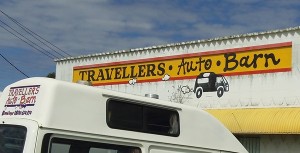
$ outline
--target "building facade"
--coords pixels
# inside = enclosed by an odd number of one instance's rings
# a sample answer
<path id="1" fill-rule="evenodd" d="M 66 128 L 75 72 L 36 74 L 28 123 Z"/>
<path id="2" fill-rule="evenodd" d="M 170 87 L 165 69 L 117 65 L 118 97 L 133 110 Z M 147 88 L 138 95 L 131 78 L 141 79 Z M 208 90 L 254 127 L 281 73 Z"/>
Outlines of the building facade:
<path id="1" fill-rule="evenodd" d="M 281 153 L 286 152 L 293 153 L 299 152 L 300 130 L 299 120 L 300 116 L 300 97 L 299 93 L 300 79 L 299 63 L 300 57 L 300 27 L 224 37 L 163 45 L 104 53 L 61 59 L 56 60 L 56 79 L 74 82 L 85 80 L 92 82 L 93 86 L 139 95 L 152 94 L 158 94 L 160 99 L 172 102 L 181 103 L 206 110 L 216 117 L 233 132 L 251 153 Z"/>

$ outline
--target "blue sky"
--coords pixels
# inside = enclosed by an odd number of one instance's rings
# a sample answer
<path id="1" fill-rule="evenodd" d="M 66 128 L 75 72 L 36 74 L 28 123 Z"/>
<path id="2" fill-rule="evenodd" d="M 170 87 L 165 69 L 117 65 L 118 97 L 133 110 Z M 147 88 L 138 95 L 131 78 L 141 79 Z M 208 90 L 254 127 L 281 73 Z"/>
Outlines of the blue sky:
<path id="1" fill-rule="evenodd" d="M 288 28 L 293 27 L 300 26 L 300 1 L 296 0 L 187 0 L 73 0 L 0 0 L 0 8 L 3 12 L 56 46 L 73 56 L 104 52 L 110 52 L 127 49 L 161 45 L 172 43 L 206 39 L 218 37 Z M 0 53 L 7 59 L 26 74 L 31 77 L 44 76 L 51 72 L 55 72 L 55 63 L 53 58 L 50 58 L 19 39 L 0 26 Z M 8 63 L 4 59 L 0 57 L 0 92 L 6 86 L 18 80 L 26 78 L 23 74 L 19 72 Z M 61 56 L 48 48 L 42 43 L 35 39 L 6 16 L 0 12 L 0 24 L 8 29 L 7 25 L 19 33 L 33 42 L 47 51 L 61 58 Z M 64 55 L 61 51 L 56 51 Z"/>

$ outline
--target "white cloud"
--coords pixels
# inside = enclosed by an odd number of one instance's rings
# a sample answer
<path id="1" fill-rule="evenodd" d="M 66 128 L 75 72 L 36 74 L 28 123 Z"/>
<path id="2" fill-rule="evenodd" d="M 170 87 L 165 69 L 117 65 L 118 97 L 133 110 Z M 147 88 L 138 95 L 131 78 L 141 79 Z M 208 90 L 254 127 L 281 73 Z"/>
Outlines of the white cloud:
<path id="1" fill-rule="evenodd" d="M 159 45 L 170 40 L 169 37 L 173 27 L 180 26 L 182 22 L 187 22 L 196 16 L 177 8 L 172 8 L 166 3 L 161 3 L 158 5 L 150 3 L 146 5 L 140 3 L 123 6 L 119 5 L 110 5 L 108 1 L 103 1 L 95 6 L 96 1 L 84 1 L 86 2 L 76 1 L 77 2 L 67 0 L 63 1 L 36 1 L 28 0 L 26 1 L 19 1 L 13 6 L 15 10 L 19 10 L 19 14 L 13 13 L 12 17 L 19 18 L 21 23 L 27 26 L 34 31 L 45 37 L 66 50 L 70 50 L 78 55 L 80 51 L 84 50 L 93 51 L 106 51 L 118 49 L 126 49 L 138 47 L 145 47 L 145 45 Z M 135 41 L 140 39 L 144 40 L 146 39 L 153 40 L 155 37 L 155 43 L 140 41 Z M 159 29 L 165 27 L 171 27 L 165 31 Z M 11 14 L 9 7 L 6 7 L 8 14 Z M 119 42 L 123 40 L 123 43 L 116 44 L 110 42 Z M 134 42 L 129 44 L 125 41 Z"/>
<path id="2" fill-rule="evenodd" d="M 161 1 L 157 0 L 151 1 L 92 0 L 49 0 L 45 1 L 29 0 L 1 0 L 0 5 L 2 10 L 32 30 L 62 49 L 75 56 L 79 55 L 86 54 L 144 47 L 186 41 L 211 38 L 253 32 L 257 32 L 269 30 L 299 26 L 300 20 L 300 11 L 298 8 L 300 4 L 297 0 L 275 1 L 244 0 L 204 1 Z M 2 50 L 9 50 L 16 49 L 20 51 L 25 51 L 23 55 L 12 53 L 14 62 L 24 66 L 25 71 L 30 74 L 47 74 L 50 68 L 45 70 L 46 66 L 54 67 L 52 60 L 47 61 L 45 56 L 32 48 L 0 27 L 0 46 Z M 16 29 L 22 31 L 19 27 L 15 25 L 1 14 L 0 19 L 8 23 Z M 3 67 L 0 67 L 0 71 L 4 72 Z M 23 31 L 24 35 L 29 36 Z M 11 73 L 7 72 L 8 77 Z"/>
<path id="3" fill-rule="evenodd" d="M 178 3 L 173 3 L 161 1 L 150 2 L 146 1 L 131 1 L 120 3 L 118 6 L 118 1 L 96 0 L 89 0 L 85 1 L 75 0 L 57 0 L 45 1 L 27 0 L 25 1 L 18 1 L 4 3 L 4 11 L 34 31 L 52 42 L 63 49 L 71 52 L 76 55 L 82 54 L 82 51 L 93 52 L 110 51 L 141 47 L 160 45 L 165 43 L 187 41 L 194 39 L 210 38 L 251 32 L 255 30 L 261 31 L 293 26 L 298 24 L 299 10 L 288 8 L 290 2 L 294 6 L 296 1 L 290 1 L 284 2 L 286 7 L 282 7 L 281 3 L 277 0 L 278 5 L 271 3 L 262 2 L 255 0 L 247 1 L 227 0 L 222 3 L 215 3 L 211 2 L 205 5 L 196 2 Z M 0 46 L 21 47 L 31 48 L 10 34 L 1 29 L 2 31 Z M 220 7 L 212 7 L 217 4 Z"/>

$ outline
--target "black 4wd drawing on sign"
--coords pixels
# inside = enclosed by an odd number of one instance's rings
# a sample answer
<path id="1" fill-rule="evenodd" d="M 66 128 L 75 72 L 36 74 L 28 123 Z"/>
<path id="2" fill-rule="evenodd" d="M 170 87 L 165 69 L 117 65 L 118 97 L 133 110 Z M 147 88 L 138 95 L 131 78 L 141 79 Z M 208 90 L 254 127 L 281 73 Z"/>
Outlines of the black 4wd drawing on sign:
<path id="1" fill-rule="evenodd" d="M 214 72 L 205 72 L 199 74 L 196 79 L 194 89 L 194 93 L 195 93 L 197 98 L 199 98 L 202 96 L 203 92 L 215 92 L 216 90 L 218 98 L 219 97 L 222 97 L 224 93 L 229 91 L 229 86 L 228 82 L 224 76 L 219 74 L 215 74 Z"/>

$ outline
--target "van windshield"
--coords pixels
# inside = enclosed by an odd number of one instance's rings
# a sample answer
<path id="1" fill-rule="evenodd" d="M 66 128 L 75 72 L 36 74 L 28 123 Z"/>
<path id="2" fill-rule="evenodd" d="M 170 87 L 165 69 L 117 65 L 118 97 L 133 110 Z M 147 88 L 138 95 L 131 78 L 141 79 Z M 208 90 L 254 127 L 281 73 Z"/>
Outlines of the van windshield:
<path id="1" fill-rule="evenodd" d="M 10 125 L 0 125 L 0 153 L 22 153 L 23 151 L 26 135 L 27 128 L 26 130 L 26 128 L 22 126 Z"/>

